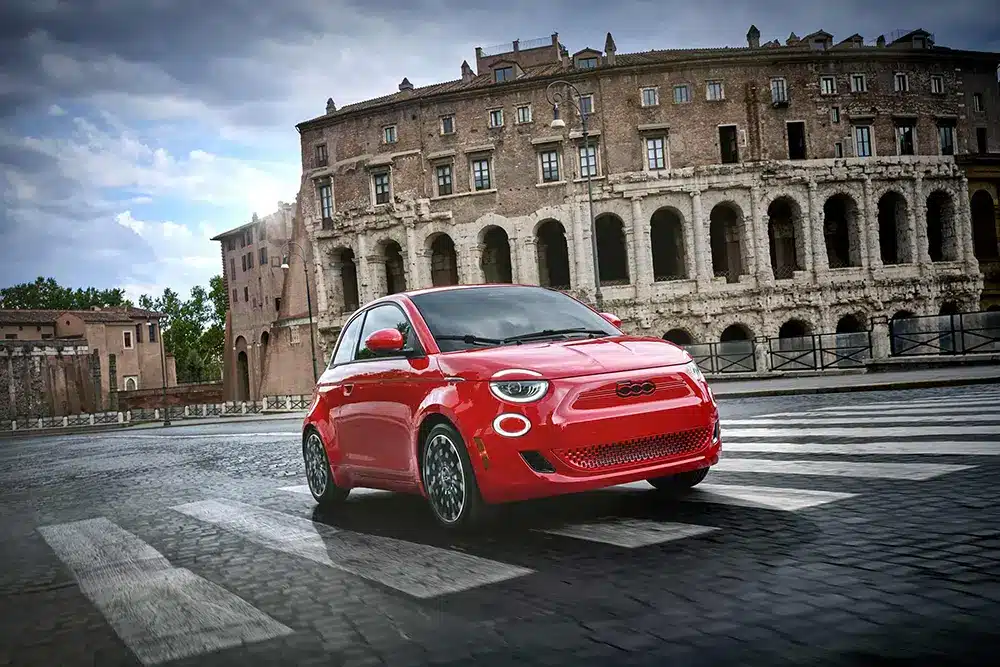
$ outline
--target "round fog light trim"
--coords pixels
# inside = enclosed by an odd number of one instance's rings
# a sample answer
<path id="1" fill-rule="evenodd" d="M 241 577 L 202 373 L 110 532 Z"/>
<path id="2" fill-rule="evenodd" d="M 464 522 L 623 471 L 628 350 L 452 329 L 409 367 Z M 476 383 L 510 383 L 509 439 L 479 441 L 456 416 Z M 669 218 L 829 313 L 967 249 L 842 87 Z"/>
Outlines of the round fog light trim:
<path id="1" fill-rule="evenodd" d="M 492 425 L 494 431 L 499 434 L 506 437 L 519 437 L 527 433 L 531 429 L 531 424 L 529 420 L 520 414 L 508 413 L 500 415 L 493 420 Z M 517 422 L 518 427 L 508 428 L 512 426 L 511 422 Z"/>

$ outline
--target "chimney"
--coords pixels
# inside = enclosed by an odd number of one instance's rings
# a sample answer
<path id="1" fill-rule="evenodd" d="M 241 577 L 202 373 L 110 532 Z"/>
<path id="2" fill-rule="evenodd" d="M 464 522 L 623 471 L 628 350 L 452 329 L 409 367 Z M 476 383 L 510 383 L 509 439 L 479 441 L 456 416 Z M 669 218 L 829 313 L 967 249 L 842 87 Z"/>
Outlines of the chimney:
<path id="1" fill-rule="evenodd" d="M 751 48 L 760 48 L 760 32 L 753 23 L 750 27 L 746 36 L 747 38 L 748 46 Z"/>
<path id="2" fill-rule="evenodd" d="M 616 45 L 610 32 L 608 32 L 606 36 L 605 47 L 606 64 L 610 66 L 615 65 L 616 59 L 615 55 L 616 53 Z"/>
<path id="3" fill-rule="evenodd" d="M 886 39 L 884 35 L 879 35 L 879 36 L 876 41 L 876 46 L 879 47 L 885 47 L 886 45 Z"/>
<path id="4" fill-rule="evenodd" d="M 463 82 L 468 83 L 474 79 L 475 75 L 467 61 L 468 60 L 463 60 L 461 68 L 461 77 Z"/>
<path id="5" fill-rule="evenodd" d="M 400 92 L 405 91 L 413 91 L 413 86 L 411 82 L 409 82 L 408 78 L 404 77 L 400 83 L 398 87 Z"/>
<path id="6" fill-rule="evenodd" d="M 328 99 L 326 105 L 326 114 L 332 113 L 336 111 L 336 106 L 332 97 Z"/>

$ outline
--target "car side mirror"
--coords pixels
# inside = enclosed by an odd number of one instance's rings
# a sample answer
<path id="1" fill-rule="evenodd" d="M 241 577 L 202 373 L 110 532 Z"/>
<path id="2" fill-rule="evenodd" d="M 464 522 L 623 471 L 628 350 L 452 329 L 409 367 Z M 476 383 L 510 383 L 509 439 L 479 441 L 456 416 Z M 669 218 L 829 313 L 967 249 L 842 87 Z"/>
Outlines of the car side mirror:
<path id="1" fill-rule="evenodd" d="M 385 354 L 400 353 L 403 351 L 405 340 L 402 334 L 396 328 L 386 328 L 374 332 L 365 340 L 365 347 L 374 354 Z"/>
<path id="2" fill-rule="evenodd" d="M 622 325 L 621 319 L 611 313 L 600 313 L 601 316 L 615 327 L 620 329 Z"/>

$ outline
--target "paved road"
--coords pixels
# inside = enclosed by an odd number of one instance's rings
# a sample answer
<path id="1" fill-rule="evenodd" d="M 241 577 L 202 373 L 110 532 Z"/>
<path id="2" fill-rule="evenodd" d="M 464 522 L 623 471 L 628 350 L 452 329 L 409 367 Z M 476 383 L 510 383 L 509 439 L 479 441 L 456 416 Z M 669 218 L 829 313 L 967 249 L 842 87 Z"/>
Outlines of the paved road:
<path id="1" fill-rule="evenodd" d="M 416 665 L 428 663 L 474 665 L 800 665 L 990 664 L 998 644 L 1000 611 L 1000 386 L 953 389 L 725 401 L 724 459 L 704 483 L 684 499 L 662 499 L 643 484 L 505 508 L 490 535 L 454 538 L 437 531 L 422 500 L 362 491 L 336 517 L 318 514 L 304 489 L 295 419 L 0 441 L 0 665 Z"/>

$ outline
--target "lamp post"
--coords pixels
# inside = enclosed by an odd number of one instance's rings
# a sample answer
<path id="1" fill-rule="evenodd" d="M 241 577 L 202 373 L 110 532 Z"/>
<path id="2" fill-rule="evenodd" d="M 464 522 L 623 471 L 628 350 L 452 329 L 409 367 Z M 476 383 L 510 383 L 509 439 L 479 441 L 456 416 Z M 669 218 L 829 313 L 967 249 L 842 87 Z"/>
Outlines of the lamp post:
<path id="1" fill-rule="evenodd" d="M 165 349 L 163 335 L 162 316 L 157 318 L 157 331 L 159 338 L 161 362 L 162 386 L 162 398 L 164 422 L 163 423 L 164 426 L 170 426 L 169 412 L 169 408 L 167 404 L 167 394 L 166 390 L 167 384 L 167 378 L 165 356 Z M 147 321 L 147 334 L 152 322 Z"/>
<path id="2" fill-rule="evenodd" d="M 315 383 L 318 379 L 317 365 L 315 347 L 313 320 L 313 316 L 309 286 L 307 262 L 304 251 L 301 246 L 290 240 L 287 245 L 293 246 L 298 250 L 297 255 L 303 262 L 303 272 L 305 280 L 308 313 L 313 375 Z M 286 255 L 282 260 L 281 269 L 287 271 L 290 267 L 288 261 L 290 256 Z"/>
<path id="3" fill-rule="evenodd" d="M 588 114 L 582 108 L 582 96 L 578 89 L 570 82 L 563 80 L 558 80 L 549 84 L 546 90 L 546 96 L 553 109 L 553 119 L 549 126 L 554 129 L 562 129 L 566 127 L 566 123 L 560 116 L 559 104 L 567 99 L 573 106 L 581 120 L 582 128 L 582 136 L 587 153 L 586 172 L 591 232 L 593 266 L 595 286 L 595 302 L 599 311 L 602 307 L 601 283 L 600 279 L 596 223 L 593 206 L 592 169 L 589 161 L 591 145 L 589 139 Z M 564 87 L 568 92 L 561 91 L 559 87 Z M 595 167 L 596 165 L 596 150 L 595 152 Z"/>

